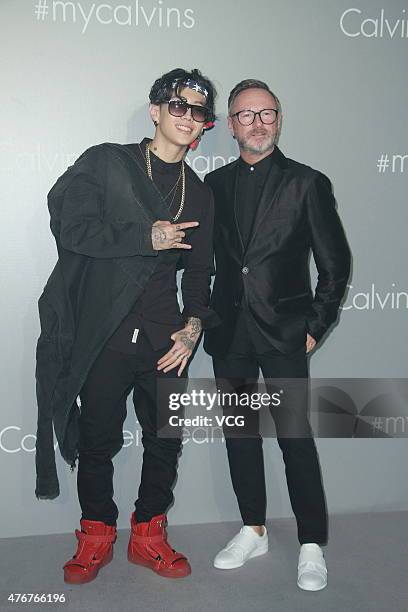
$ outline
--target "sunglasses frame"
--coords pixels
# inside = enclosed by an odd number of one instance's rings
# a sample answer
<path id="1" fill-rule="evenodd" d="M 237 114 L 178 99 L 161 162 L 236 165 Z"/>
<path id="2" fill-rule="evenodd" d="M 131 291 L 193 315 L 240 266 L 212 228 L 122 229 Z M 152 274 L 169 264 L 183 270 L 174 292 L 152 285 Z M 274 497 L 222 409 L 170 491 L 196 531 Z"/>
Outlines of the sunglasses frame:
<path id="1" fill-rule="evenodd" d="M 256 112 L 251 109 L 244 109 L 235 113 L 231 115 L 232 118 L 236 118 L 241 125 L 247 127 L 253 124 L 257 115 L 258 115 L 261 121 L 265 125 L 272 125 L 276 122 L 279 115 L 279 110 L 274 108 L 265 108 L 260 111 Z M 275 111 L 275 119 L 270 123 L 263 121 L 261 114 L 266 111 Z M 253 113 L 253 120 L 249 123 L 242 123 L 239 116 L 240 114 L 245 112 L 249 112 Z"/>
<path id="2" fill-rule="evenodd" d="M 191 114 L 192 119 L 198 123 L 207 123 L 210 119 L 210 111 L 207 107 L 199 105 L 189 104 L 187 101 L 180 98 L 173 98 L 167 101 L 168 109 L 169 114 L 176 117 L 181 117 L 185 115 L 190 108 Z M 181 115 L 177 115 L 173 114 L 170 110 L 170 103 L 177 103 L 185 107 L 185 111 Z M 197 120 L 194 116 L 194 110 L 196 109 L 201 112 L 205 111 L 206 115 L 203 120 Z"/>

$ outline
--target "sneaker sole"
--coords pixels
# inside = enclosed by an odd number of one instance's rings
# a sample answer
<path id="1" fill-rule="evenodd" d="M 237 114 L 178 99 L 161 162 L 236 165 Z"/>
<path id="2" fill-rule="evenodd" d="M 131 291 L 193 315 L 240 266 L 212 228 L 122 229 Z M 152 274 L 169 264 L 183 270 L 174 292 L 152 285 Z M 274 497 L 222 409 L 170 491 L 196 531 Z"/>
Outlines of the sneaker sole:
<path id="1" fill-rule="evenodd" d="M 318 591 L 323 589 L 327 586 L 327 582 L 323 585 L 319 587 L 308 588 L 300 585 L 298 581 L 297 584 L 297 586 L 301 589 L 305 591 L 311 591 L 313 592 Z"/>
<path id="2" fill-rule="evenodd" d="M 224 569 L 226 570 L 231 569 L 235 569 L 243 566 L 245 563 L 251 559 L 261 556 L 267 553 L 268 551 L 268 546 L 265 548 L 261 548 L 257 549 L 244 561 L 238 564 L 234 565 L 230 565 L 227 567 L 222 565 L 218 565 L 214 560 L 214 564 L 213 564 L 216 569 Z"/>

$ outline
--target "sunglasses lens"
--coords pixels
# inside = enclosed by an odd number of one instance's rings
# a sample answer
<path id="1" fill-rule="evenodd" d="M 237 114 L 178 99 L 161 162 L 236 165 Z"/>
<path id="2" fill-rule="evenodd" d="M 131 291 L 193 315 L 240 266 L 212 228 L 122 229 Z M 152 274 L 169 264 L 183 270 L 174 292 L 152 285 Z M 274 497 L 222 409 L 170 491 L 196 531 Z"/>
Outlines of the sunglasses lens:
<path id="1" fill-rule="evenodd" d="M 174 116 L 179 117 L 180 117 L 186 114 L 187 110 L 187 104 L 180 100 L 171 100 L 173 101 L 169 101 L 168 106 L 169 113 Z"/>
<path id="2" fill-rule="evenodd" d="M 208 112 L 206 108 L 198 106 L 193 106 L 191 107 L 192 111 L 192 117 L 195 121 L 200 122 L 202 123 L 206 121 L 208 116 Z"/>
<path id="3" fill-rule="evenodd" d="M 170 114 L 177 117 L 183 117 L 187 112 L 188 108 L 191 108 L 191 113 L 193 120 L 202 123 L 208 121 L 209 112 L 207 108 L 196 105 L 190 105 L 182 100 L 170 100 L 168 103 L 168 109 Z"/>

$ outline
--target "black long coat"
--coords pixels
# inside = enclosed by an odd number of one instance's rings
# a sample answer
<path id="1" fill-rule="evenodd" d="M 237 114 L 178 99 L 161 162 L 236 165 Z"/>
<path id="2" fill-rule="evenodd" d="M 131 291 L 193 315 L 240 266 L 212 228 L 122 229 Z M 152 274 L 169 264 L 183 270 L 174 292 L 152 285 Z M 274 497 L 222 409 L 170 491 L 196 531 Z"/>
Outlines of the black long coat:
<path id="1" fill-rule="evenodd" d="M 48 195 L 51 229 L 56 241 L 59 258 L 39 300 L 41 332 L 37 345 L 36 381 L 37 385 L 38 420 L 36 450 L 36 466 L 37 474 L 35 494 L 40 499 L 52 499 L 60 495 L 53 442 L 53 425 L 62 457 L 73 467 L 77 458 L 79 408 L 76 402 L 78 394 L 97 355 L 141 294 L 146 283 L 156 268 L 161 252 L 153 250 L 151 240 L 151 226 L 157 219 L 172 220 L 157 191 L 137 159 L 125 146 L 112 143 L 105 143 L 88 148 L 57 181 Z"/>

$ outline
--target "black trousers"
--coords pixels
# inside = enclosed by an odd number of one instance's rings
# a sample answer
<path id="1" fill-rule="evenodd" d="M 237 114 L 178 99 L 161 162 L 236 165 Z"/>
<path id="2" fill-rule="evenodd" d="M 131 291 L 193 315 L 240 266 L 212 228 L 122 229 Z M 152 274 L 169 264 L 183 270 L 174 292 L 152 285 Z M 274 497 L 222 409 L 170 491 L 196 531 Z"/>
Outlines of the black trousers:
<path id="1" fill-rule="evenodd" d="M 166 373 L 157 370 L 157 360 L 173 346 L 172 340 L 164 349 L 154 351 L 146 335 L 141 331 L 137 340 L 138 350 L 132 355 L 105 347 L 96 360 L 80 393 L 81 407 L 79 445 L 79 457 L 77 481 L 79 499 L 83 519 L 102 521 L 115 526 L 118 515 L 118 509 L 113 499 L 113 458 L 123 445 L 123 424 L 126 417 L 126 399 L 132 389 L 135 412 L 142 430 L 142 443 L 144 448 L 141 481 L 135 506 L 136 519 L 141 522 L 149 521 L 152 517 L 166 512 L 173 499 L 172 487 L 176 479 L 178 458 L 181 451 L 181 434 L 170 439 L 158 436 L 158 418 L 156 393 L 159 381 L 164 378 L 175 380 L 171 391 L 184 392 L 187 380 L 186 368 L 178 378 L 176 368 Z M 162 415 L 166 413 L 167 406 L 162 406 Z M 131 481 L 128 486 L 135 487 L 135 482 Z"/>
<path id="2" fill-rule="evenodd" d="M 300 543 L 313 542 L 324 544 L 327 540 L 327 512 L 317 452 L 307 414 L 307 393 L 308 365 L 306 351 L 303 347 L 294 354 L 286 355 L 273 348 L 266 353 L 258 354 L 252 342 L 245 323 L 245 315 L 241 313 L 239 319 L 231 351 L 222 357 L 213 356 L 213 365 L 218 389 L 223 390 L 247 391 L 258 379 L 260 368 L 268 390 L 275 393 L 276 389 L 268 384 L 267 379 L 279 378 L 284 379 L 304 379 L 299 386 L 293 381 L 292 397 L 288 396 L 282 408 L 270 409 L 275 424 L 278 443 L 283 455 L 288 489 L 291 505 L 297 522 L 298 538 Z M 225 436 L 232 483 L 244 524 L 249 525 L 264 525 L 266 517 L 266 495 L 262 436 L 251 433 L 251 437 L 241 437 Z"/>

